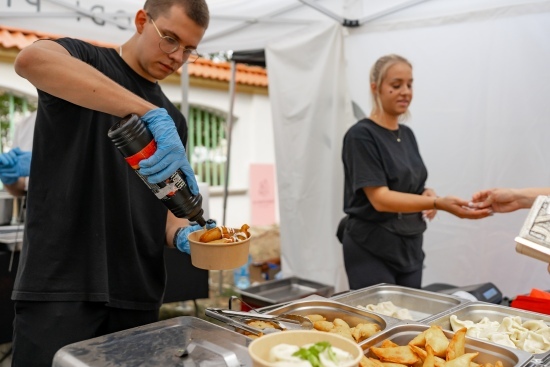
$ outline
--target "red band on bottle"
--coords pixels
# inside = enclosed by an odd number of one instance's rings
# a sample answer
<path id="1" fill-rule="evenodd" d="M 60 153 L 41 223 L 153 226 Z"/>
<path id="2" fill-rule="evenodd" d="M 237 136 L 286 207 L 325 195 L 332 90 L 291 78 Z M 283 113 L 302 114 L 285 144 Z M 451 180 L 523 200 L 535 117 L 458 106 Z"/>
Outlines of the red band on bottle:
<path id="1" fill-rule="evenodd" d="M 135 154 L 131 156 L 124 158 L 127 162 L 132 168 L 136 170 L 139 169 L 139 162 L 152 156 L 155 152 L 157 148 L 157 146 L 155 140 L 151 140 L 151 142 L 145 146 L 142 150 Z"/>

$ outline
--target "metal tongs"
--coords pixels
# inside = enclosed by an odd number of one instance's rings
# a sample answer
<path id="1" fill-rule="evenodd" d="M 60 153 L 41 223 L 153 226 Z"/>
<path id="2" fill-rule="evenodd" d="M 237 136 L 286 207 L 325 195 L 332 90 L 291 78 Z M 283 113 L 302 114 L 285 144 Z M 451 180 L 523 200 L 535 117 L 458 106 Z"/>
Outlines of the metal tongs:
<path id="1" fill-rule="evenodd" d="M 313 323 L 307 318 L 303 316 L 290 314 L 270 315 L 258 313 L 253 313 L 216 308 L 207 308 L 205 311 L 205 315 L 216 319 L 236 328 L 246 331 L 255 335 L 259 335 L 271 333 L 289 329 L 313 329 Z M 278 328 L 267 328 L 261 329 L 250 326 L 245 321 L 256 320 L 268 321 L 276 325 Z"/>

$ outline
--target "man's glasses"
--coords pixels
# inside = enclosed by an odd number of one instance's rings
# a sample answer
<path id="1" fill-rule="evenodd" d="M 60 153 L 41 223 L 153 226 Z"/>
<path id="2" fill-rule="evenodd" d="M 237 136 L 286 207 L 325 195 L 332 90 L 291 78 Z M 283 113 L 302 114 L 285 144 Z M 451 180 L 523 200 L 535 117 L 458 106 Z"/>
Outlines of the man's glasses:
<path id="1" fill-rule="evenodd" d="M 151 16 L 147 14 L 150 18 L 152 23 L 160 37 L 159 46 L 160 50 L 167 54 L 171 54 L 177 51 L 181 48 L 183 48 L 183 57 L 184 63 L 194 63 L 201 55 L 194 49 L 186 48 L 180 45 L 178 41 L 173 38 L 169 36 L 163 36 L 159 30 Z"/>

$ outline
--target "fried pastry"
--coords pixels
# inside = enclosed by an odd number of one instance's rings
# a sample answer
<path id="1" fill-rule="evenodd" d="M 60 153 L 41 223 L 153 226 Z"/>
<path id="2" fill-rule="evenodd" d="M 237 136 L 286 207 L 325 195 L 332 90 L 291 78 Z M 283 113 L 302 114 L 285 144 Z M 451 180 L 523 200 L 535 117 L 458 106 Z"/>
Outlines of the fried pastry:
<path id="1" fill-rule="evenodd" d="M 225 226 L 218 226 L 207 231 L 200 236 L 199 242 L 208 243 L 231 243 L 243 241 L 250 237 L 250 233 L 248 231 L 249 227 L 247 224 L 243 224 L 243 226 L 239 229 L 230 228 Z"/>

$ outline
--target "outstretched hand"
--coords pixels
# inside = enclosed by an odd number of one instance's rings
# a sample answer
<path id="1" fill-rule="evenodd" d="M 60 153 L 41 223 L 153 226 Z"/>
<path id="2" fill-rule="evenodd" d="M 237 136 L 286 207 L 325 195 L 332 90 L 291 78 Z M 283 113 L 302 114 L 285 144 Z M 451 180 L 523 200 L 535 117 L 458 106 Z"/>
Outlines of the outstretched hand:
<path id="1" fill-rule="evenodd" d="M 452 196 L 447 196 L 445 197 L 441 197 L 436 200 L 436 205 L 438 209 L 444 210 L 460 218 L 467 219 L 479 219 L 484 218 L 493 214 L 492 208 L 473 208 L 469 206 L 469 202 L 460 198 Z"/>
<path id="2" fill-rule="evenodd" d="M 519 202 L 511 189 L 505 189 L 495 188 L 493 189 L 485 190 L 477 192 L 472 196 L 472 200 L 469 204 L 470 207 L 474 209 L 481 209 L 488 208 L 497 213 L 508 213 L 522 208 L 521 202 Z"/>

